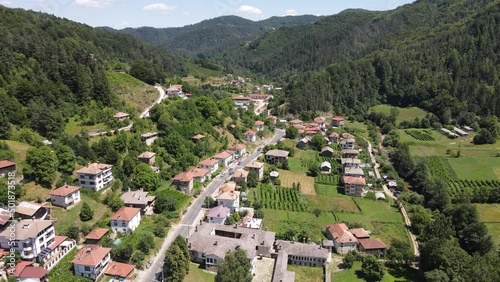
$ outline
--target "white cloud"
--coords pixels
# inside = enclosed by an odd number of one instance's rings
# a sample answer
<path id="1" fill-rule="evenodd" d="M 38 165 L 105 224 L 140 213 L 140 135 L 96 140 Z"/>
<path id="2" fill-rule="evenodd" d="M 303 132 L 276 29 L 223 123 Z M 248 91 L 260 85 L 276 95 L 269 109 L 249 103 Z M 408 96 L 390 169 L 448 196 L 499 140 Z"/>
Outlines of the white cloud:
<path id="1" fill-rule="evenodd" d="M 263 13 L 264 12 L 260 9 L 252 6 L 246 5 L 242 5 L 236 10 L 239 12 L 243 13 L 247 13 L 259 15 Z"/>
<path id="2" fill-rule="evenodd" d="M 189 16 L 191 13 L 190 11 L 183 11 L 183 15 Z"/>
<path id="3" fill-rule="evenodd" d="M 102 8 L 110 6 L 112 3 L 118 1 L 116 0 L 76 0 L 72 3 L 75 5 L 92 8 Z"/>
<path id="4" fill-rule="evenodd" d="M 170 11 L 176 9 L 176 7 L 166 5 L 165 3 L 154 3 L 156 4 L 151 4 L 143 7 L 143 10 L 148 11 L 158 10 L 163 11 Z"/>
<path id="5" fill-rule="evenodd" d="M 8 0 L 0 0 L 0 5 L 5 5 L 3 6 L 11 5 L 12 3 L 12 1 Z"/>
<path id="6" fill-rule="evenodd" d="M 289 9 L 285 11 L 284 16 L 296 16 L 298 14 L 297 11 L 298 10 L 293 9 Z"/>

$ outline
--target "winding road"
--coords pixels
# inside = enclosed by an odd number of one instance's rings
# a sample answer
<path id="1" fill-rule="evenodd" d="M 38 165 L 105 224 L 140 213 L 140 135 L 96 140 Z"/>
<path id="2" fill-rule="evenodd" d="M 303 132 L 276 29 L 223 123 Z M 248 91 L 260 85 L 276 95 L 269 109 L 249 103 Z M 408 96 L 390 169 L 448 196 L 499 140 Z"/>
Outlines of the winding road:
<path id="1" fill-rule="evenodd" d="M 238 163 L 234 162 L 225 169 L 223 174 L 214 178 L 206 188 L 196 199 L 192 201 L 190 206 L 186 210 L 179 223 L 174 224 L 170 229 L 160 249 L 153 259 L 153 264 L 147 269 L 138 271 L 136 281 L 142 281 L 146 282 L 157 281 L 162 281 L 162 270 L 165 253 L 176 237 L 180 235 L 186 238 L 190 236 L 198 222 L 199 219 L 203 217 L 204 207 L 204 199 L 214 193 L 218 187 L 231 178 L 231 173 L 227 172 L 231 168 L 235 171 L 242 168 L 247 164 L 258 158 L 263 153 L 260 149 L 264 146 L 259 146 L 255 151 L 247 156 Z M 285 136 L 285 131 L 277 128 L 273 137 L 264 141 L 264 145 L 275 144 Z"/>

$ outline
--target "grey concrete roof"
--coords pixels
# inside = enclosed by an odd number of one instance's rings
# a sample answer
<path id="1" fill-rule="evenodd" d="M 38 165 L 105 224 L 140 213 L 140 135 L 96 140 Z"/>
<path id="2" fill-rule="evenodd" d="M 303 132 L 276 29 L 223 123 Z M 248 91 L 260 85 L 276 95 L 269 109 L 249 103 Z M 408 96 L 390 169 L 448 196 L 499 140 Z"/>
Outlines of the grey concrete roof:
<path id="1" fill-rule="evenodd" d="M 147 205 L 148 203 L 153 201 L 155 200 L 155 196 L 149 196 L 147 192 L 139 190 L 135 191 L 129 191 L 124 193 L 120 198 L 123 200 L 124 204 L 131 204 L 129 205 L 136 204 Z"/>

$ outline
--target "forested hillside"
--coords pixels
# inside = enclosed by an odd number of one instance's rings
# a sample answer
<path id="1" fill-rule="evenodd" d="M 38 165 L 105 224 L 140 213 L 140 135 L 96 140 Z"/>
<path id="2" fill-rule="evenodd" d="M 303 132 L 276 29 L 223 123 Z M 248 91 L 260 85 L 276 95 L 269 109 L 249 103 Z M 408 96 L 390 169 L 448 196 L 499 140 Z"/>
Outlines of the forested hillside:
<path id="1" fill-rule="evenodd" d="M 284 26 L 289 26 L 313 23 L 319 18 L 311 15 L 306 15 L 302 16 L 276 17 L 256 22 L 235 16 L 225 16 L 207 20 L 201 22 L 196 24 L 177 28 L 153 28 L 149 27 L 133 28 L 128 28 L 118 31 L 124 33 L 131 34 L 149 43 L 166 47 L 179 54 L 193 56 L 200 54 L 211 56 L 223 53 L 228 49 L 238 46 L 241 42 L 255 39 L 262 35 L 267 31 Z"/>
<path id="2" fill-rule="evenodd" d="M 113 107 L 118 108 L 123 106 L 111 92 L 105 70 L 112 69 L 128 70 L 132 64 L 131 74 L 136 73 L 140 79 L 142 67 L 146 66 L 151 79 L 150 83 L 164 79 L 167 75 L 184 74 L 184 59 L 171 54 L 161 48 L 152 46 L 131 36 L 98 30 L 85 25 L 45 14 L 17 9 L 9 9 L 0 5 L 0 71 L 0 138 L 9 138 L 10 124 L 29 127 L 46 137 L 53 137 L 62 131 L 69 116 L 87 112 L 84 108 L 92 104 L 94 108 Z"/>

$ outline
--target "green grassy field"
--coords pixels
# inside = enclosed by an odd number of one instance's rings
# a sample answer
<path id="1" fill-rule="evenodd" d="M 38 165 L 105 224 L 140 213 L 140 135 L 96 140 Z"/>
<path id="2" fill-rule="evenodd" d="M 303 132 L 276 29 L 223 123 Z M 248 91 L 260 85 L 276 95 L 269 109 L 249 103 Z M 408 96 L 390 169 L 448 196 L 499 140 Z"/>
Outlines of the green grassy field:
<path id="1" fill-rule="evenodd" d="M 395 108 L 398 109 L 399 113 L 396 122 L 398 124 L 402 121 L 410 121 L 417 117 L 419 118 L 423 118 L 428 113 L 424 110 L 416 107 L 405 108 L 395 107 L 388 105 L 378 105 L 372 108 L 372 110 L 376 112 L 387 114 L 391 114 L 390 113 L 391 108 Z"/>
<path id="2" fill-rule="evenodd" d="M 479 212 L 480 220 L 486 224 L 488 230 L 494 241 L 496 245 L 500 245 L 500 204 L 475 204 L 475 206 Z"/>
<path id="3" fill-rule="evenodd" d="M 307 196 L 309 200 L 312 207 L 318 208 L 325 211 L 337 211 L 360 212 L 356 204 L 352 199 L 352 197 L 344 195 L 339 193 L 337 187 L 333 185 L 316 184 L 316 196 Z"/>
<path id="4" fill-rule="evenodd" d="M 308 150 L 296 150 L 295 153 L 294 157 L 292 157 L 288 159 L 289 169 L 290 171 L 301 172 L 307 173 L 309 171 L 309 167 L 312 165 L 316 164 L 318 161 L 318 154 L 316 151 Z"/>
<path id="5" fill-rule="evenodd" d="M 18 171 L 22 171 L 23 165 L 24 162 L 26 158 L 26 154 L 28 150 L 31 146 L 27 144 L 15 141 L 5 140 L 0 140 L 1 141 L 6 143 L 12 151 L 14 154 L 14 160 L 12 160 L 16 163 L 16 167 Z"/>
<path id="6" fill-rule="evenodd" d="M 288 272 L 289 271 L 295 272 L 295 281 L 306 282 L 322 282 L 324 281 L 323 276 L 323 268 L 317 267 L 312 267 L 293 265 L 289 264 L 287 268 Z"/>
<path id="7" fill-rule="evenodd" d="M 277 170 L 280 174 L 281 186 L 288 188 L 293 188 L 293 183 L 297 184 L 300 183 L 300 188 L 302 193 L 306 195 L 315 195 L 316 193 L 314 187 L 314 178 L 306 175 L 303 171 L 302 173 L 283 170 Z"/>
<path id="8" fill-rule="evenodd" d="M 354 134 L 365 138 L 368 138 L 369 135 L 368 134 L 367 126 L 363 123 L 357 122 L 351 122 L 349 121 L 345 123 L 345 127 L 350 129 L 349 130 L 349 131 Z"/>
<path id="9" fill-rule="evenodd" d="M 136 112 L 139 113 L 149 106 L 157 99 L 159 95 L 157 90 L 153 87 L 129 75 L 124 73 L 120 73 L 112 71 L 107 71 L 106 75 L 110 84 L 110 88 L 112 93 L 117 95 L 120 99 L 133 106 L 136 108 Z"/>
<path id="10" fill-rule="evenodd" d="M 457 175 L 459 179 L 484 180 L 496 180 L 500 178 L 496 173 L 500 168 L 500 157 L 461 157 L 459 158 L 449 158 L 448 161 Z"/>
<path id="11" fill-rule="evenodd" d="M 418 277 L 418 272 L 413 269 L 408 269 L 404 272 L 398 272 L 392 269 L 387 268 L 381 282 L 411 282 L 420 281 Z M 366 281 L 362 277 L 360 272 L 362 263 L 360 262 L 355 262 L 352 268 L 350 269 L 339 272 L 332 273 L 332 282 L 362 282 Z"/>
<path id="12" fill-rule="evenodd" d="M 190 263 L 190 270 L 189 272 L 184 279 L 184 282 L 213 282 L 215 279 L 215 274 L 208 272 L 201 268 L 199 264 Z"/>
<path id="13" fill-rule="evenodd" d="M 72 135 L 79 134 L 82 130 L 87 132 L 91 131 L 96 132 L 101 131 L 105 131 L 109 128 L 103 123 L 101 123 L 90 126 L 82 126 L 74 117 L 69 119 L 68 123 L 66 124 L 65 131 L 68 134 Z"/>

